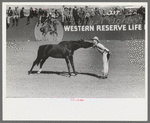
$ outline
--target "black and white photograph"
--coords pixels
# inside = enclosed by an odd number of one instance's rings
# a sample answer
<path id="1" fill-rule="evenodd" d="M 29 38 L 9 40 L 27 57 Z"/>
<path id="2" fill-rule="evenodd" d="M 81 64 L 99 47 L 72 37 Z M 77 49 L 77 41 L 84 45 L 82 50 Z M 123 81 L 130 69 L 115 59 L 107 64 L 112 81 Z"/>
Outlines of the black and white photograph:
<path id="1" fill-rule="evenodd" d="M 2 14 L 3 26 L 3 38 L 2 42 L 3 52 L 3 103 L 4 113 L 3 118 L 7 120 L 23 120 L 27 119 L 36 120 L 37 116 L 42 121 L 44 116 L 38 116 L 38 114 L 34 118 L 27 115 L 20 116 L 15 114 L 20 110 L 21 102 L 35 100 L 43 100 L 50 102 L 48 107 L 64 107 L 59 105 L 59 101 L 66 104 L 69 103 L 70 108 L 73 102 L 80 105 L 82 109 L 82 104 L 87 105 L 95 105 L 94 109 L 106 109 L 101 111 L 102 115 L 100 118 L 96 114 L 94 120 L 140 120 L 145 121 L 147 118 L 147 87 L 148 83 L 147 78 L 148 65 L 147 61 L 148 57 L 147 22 L 147 2 L 126 2 L 122 3 L 116 2 L 82 2 L 78 3 L 74 2 L 61 2 L 53 3 L 49 2 L 45 3 L 39 2 L 29 2 L 25 3 L 19 2 L 3 2 Z M 116 103 L 120 102 L 120 107 L 130 109 L 130 107 L 126 108 L 127 106 L 128 104 L 132 107 L 130 113 L 124 112 L 122 114 L 118 112 L 119 116 L 112 116 L 115 108 L 114 108 L 109 105 L 109 101 L 117 107 L 116 110 L 119 110 Z M 77 119 L 85 120 L 87 116 L 83 117 L 78 116 L 73 116 L 63 118 L 71 120 Z M 45 119 L 49 120 L 51 119 L 60 120 L 61 116 L 57 115 L 54 117 L 47 114 Z M 17 111 L 13 112 L 14 109 L 13 104 L 10 100 L 17 100 L 16 107 Z M 129 99 L 139 103 L 129 103 Z M 109 108 L 113 110 L 110 114 L 107 111 Z M 87 117 L 88 120 L 92 119 L 91 117 Z M 97 103 L 101 104 L 100 108 Z M 10 114 L 6 115 L 8 111 Z M 45 106 L 46 109 L 47 102 Z"/>

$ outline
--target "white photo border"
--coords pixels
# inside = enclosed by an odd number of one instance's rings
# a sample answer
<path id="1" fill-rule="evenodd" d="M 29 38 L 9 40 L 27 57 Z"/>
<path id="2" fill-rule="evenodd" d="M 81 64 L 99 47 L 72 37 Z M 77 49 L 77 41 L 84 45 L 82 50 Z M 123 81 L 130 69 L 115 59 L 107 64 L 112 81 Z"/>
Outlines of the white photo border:
<path id="1" fill-rule="evenodd" d="M 57 2 L 59 3 L 51 2 L 3 2 L 2 5 L 2 57 L 3 61 L 2 66 L 3 84 L 2 82 L 3 88 L 2 87 L 3 91 L 2 90 L 3 98 L 3 120 L 39 120 L 47 121 L 48 120 L 66 120 L 95 121 L 100 121 L 98 120 L 105 121 L 144 121 L 148 120 L 147 113 L 148 115 L 148 105 L 147 107 L 148 97 L 148 28 L 148 3 L 146 2 L 110 2 L 92 2 L 94 3 L 88 2 Z M 133 3 L 134 5 L 137 4 L 144 4 L 146 8 L 145 41 L 145 94 L 145 98 L 132 99 L 126 98 L 128 99 L 120 98 L 114 98 L 110 99 L 110 98 L 106 99 L 100 98 L 84 98 L 84 101 L 72 101 L 71 102 L 69 98 L 45 98 L 33 98 L 35 99 L 29 98 L 6 98 L 6 13 L 6 5 L 49 5 L 83 5 L 88 4 L 92 5 L 103 4 L 109 5 L 116 4 L 120 5 L 124 4 L 129 5 Z"/>

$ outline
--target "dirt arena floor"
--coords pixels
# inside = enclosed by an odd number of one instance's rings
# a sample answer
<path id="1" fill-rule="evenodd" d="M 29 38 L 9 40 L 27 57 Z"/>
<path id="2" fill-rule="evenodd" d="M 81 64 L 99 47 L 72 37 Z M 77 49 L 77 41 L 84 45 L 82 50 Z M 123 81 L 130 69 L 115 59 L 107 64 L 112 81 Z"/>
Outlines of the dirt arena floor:
<path id="1" fill-rule="evenodd" d="M 74 62 L 76 70 L 79 74 L 75 76 L 68 77 L 68 72 L 66 64 L 64 59 L 59 59 L 49 58 L 45 63 L 42 70 L 41 74 L 37 74 L 39 67 L 35 66 L 33 70 L 33 74 L 29 75 L 28 74 L 34 60 L 36 59 L 38 47 L 44 44 L 48 44 L 51 42 L 45 41 L 7 41 L 6 55 L 7 59 L 6 84 L 6 94 L 7 98 L 145 98 L 145 78 L 144 65 L 145 61 L 144 54 L 145 40 L 118 41 L 108 40 L 101 41 L 112 53 L 110 57 L 110 64 L 109 75 L 108 79 L 102 79 L 97 76 L 101 76 L 102 64 L 102 56 L 99 52 L 92 48 L 84 49 L 80 49 L 75 52 L 74 57 Z"/>

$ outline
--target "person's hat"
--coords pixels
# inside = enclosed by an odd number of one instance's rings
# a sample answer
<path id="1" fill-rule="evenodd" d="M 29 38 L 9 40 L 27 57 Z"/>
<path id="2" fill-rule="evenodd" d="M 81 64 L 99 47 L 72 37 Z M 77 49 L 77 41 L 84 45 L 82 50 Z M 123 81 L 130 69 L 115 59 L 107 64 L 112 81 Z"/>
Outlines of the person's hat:
<path id="1" fill-rule="evenodd" d="M 101 41 L 99 39 L 96 35 L 95 37 L 91 39 L 96 40 L 99 42 Z"/>

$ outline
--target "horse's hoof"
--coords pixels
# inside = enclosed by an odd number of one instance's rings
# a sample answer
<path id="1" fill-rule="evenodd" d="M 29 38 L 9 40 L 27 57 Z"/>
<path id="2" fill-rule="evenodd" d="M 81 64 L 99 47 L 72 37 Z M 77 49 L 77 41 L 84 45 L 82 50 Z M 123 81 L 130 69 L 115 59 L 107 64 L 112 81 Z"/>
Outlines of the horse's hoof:
<path id="1" fill-rule="evenodd" d="M 102 79 L 107 79 L 107 76 L 102 76 Z"/>
<path id="2" fill-rule="evenodd" d="M 77 72 L 73 73 L 75 74 L 75 76 L 79 74 Z"/>

